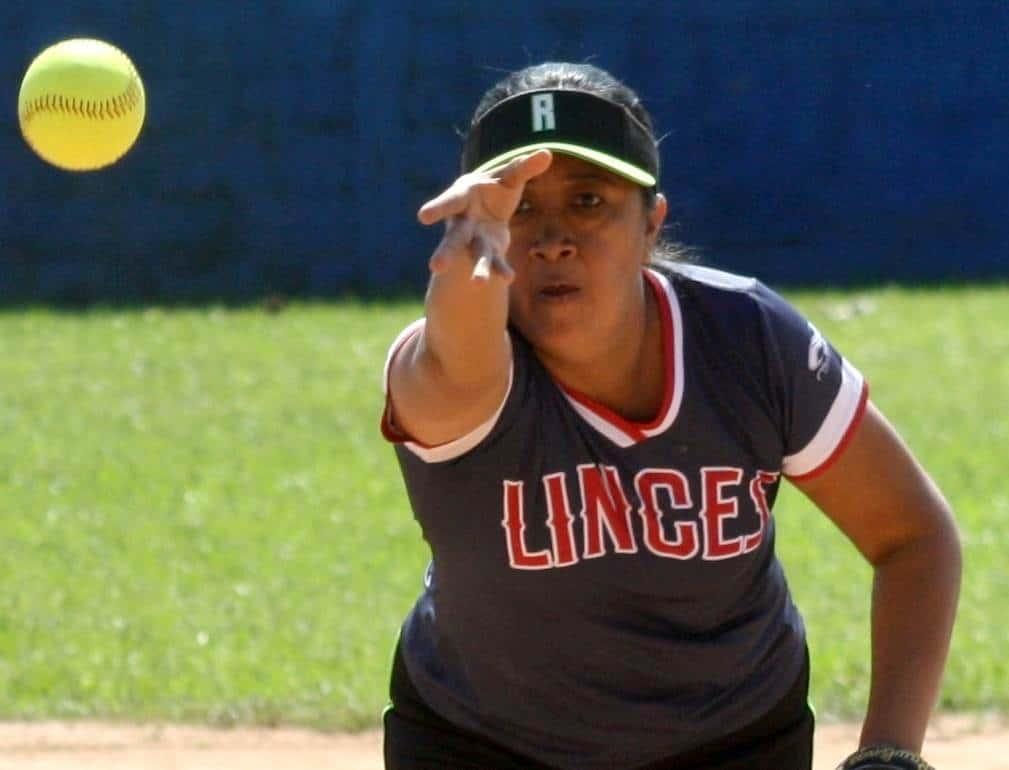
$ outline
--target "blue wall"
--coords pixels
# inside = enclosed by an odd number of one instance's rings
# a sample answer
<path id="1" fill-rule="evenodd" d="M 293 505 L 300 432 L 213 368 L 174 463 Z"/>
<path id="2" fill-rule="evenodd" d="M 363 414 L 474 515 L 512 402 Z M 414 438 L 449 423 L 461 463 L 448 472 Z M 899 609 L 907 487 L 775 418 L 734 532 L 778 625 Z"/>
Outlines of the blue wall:
<path id="1" fill-rule="evenodd" d="M 1009 3 L 997 2 L 719 0 L 715 2 L 559 1 L 548 3 L 269 0 L 202 4 L 48 0 L 4 3 L 0 11 L 4 43 L 0 50 L 0 239 L 0 301 L 245 298 L 276 292 L 313 296 L 423 286 L 426 258 L 438 235 L 415 224 L 414 211 L 455 175 L 461 129 L 480 95 L 502 72 L 545 59 L 591 60 L 625 79 L 642 94 L 664 136 L 662 185 L 671 201 L 676 237 L 698 247 L 707 263 L 758 275 L 776 284 L 1009 278 Z M 112 41 L 131 54 L 147 85 L 148 119 L 137 146 L 116 167 L 93 174 L 66 174 L 33 157 L 18 132 L 15 103 L 21 76 L 34 54 L 53 41 L 72 36 L 94 36 Z"/>

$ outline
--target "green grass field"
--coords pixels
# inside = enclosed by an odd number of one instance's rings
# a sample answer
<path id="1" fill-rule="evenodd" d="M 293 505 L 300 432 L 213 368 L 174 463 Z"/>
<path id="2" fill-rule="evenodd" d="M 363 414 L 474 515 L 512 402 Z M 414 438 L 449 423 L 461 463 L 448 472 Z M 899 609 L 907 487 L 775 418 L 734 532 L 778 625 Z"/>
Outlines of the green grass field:
<path id="1" fill-rule="evenodd" d="M 400 327 L 420 314 L 419 303 L 294 304 L 276 315 L 260 309 L 106 310 L 75 314 L 33 309 L 0 313 L 0 498 L 3 502 L 0 610 L 0 718 L 88 717 L 302 725 L 353 729 L 375 725 L 385 700 L 387 662 L 399 623 L 419 587 L 427 554 L 407 506 L 392 452 L 377 433 L 384 351 Z M 1009 385 L 1009 287 L 789 294 L 870 379 L 873 395 L 947 493 L 961 522 L 966 559 L 961 608 L 941 708 L 970 710 L 1009 707 L 1009 665 L 1000 648 L 1009 622 L 1009 491 L 1006 480 Z M 778 504 L 779 549 L 811 636 L 814 699 L 822 715 L 851 717 L 863 705 L 867 687 L 869 570 L 828 521 L 792 490 Z"/>

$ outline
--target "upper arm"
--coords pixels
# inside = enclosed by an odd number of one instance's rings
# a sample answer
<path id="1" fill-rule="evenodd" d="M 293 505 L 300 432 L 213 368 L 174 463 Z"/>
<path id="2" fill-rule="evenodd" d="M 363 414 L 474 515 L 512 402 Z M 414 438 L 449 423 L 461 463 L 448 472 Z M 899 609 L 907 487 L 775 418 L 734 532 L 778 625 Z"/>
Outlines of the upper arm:
<path id="1" fill-rule="evenodd" d="M 762 306 L 772 395 L 782 435 L 782 469 L 786 477 L 805 494 L 850 538 L 866 559 L 875 564 L 905 544 L 936 535 L 956 537 L 951 514 L 942 494 L 877 407 L 868 398 L 868 388 L 860 373 L 801 314 L 764 286 L 758 286 L 756 294 Z"/>
<path id="2" fill-rule="evenodd" d="M 507 395 L 511 376 L 512 352 L 510 339 L 505 331 L 501 341 L 488 341 L 487 350 L 479 368 L 474 367 L 465 378 L 447 372 L 425 343 L 425 323 L 419 322 L 405 332 L 390 351 L 386 367 L 386 411 L 382 421 L 387 433 L 426 446 L 442 445 L 468 435 L 491 420 L 500 410 Z"/>
<path id="3" fill-rule="evenodd" d="M 862 419 L 853 432 L 850 442 L 834 461 L 820 473 L 812 477 L 793 479 L 793 483 L 821 509 L 855 545 L 870 563 L 877 564 L 899 548 L 922 538 L 937 537 L 956 537 L 952 514 L 939 489 L 911 453 L 896 431 L 870 400 Z"/>

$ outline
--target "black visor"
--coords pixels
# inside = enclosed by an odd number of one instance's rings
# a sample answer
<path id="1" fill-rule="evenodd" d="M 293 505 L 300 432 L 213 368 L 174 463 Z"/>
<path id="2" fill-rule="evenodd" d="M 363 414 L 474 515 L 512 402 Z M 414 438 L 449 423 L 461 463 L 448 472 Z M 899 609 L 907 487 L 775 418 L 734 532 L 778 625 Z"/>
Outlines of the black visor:
<path id="1" fill-rule="evenodd" d="M 507 98 L 488 110 L 470 130 L 463 153 L 463 172 L 483 171 L 501 166 L 519 155 L 545 148 L 577 157 L 602 167 L 645 187 L 656 187 L 659 167 L 658 151 L 649 131 L 627 108 L 587 92 L 561 89 L 546 89 L 526 92 Z"/>

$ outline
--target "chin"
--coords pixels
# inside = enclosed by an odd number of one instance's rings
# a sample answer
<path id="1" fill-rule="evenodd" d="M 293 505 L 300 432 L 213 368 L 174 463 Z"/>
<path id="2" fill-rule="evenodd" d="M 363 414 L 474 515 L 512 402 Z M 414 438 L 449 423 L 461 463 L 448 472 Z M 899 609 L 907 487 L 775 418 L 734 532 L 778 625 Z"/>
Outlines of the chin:
<path id="1" fill-rule="evenodd" d="M 580 341 L 583 325 L 575 322 L 571 319 L 546 319 L 531 323 L 515 323 L 514 325 L 522 335 L 534 348 L 553 354 L 562 355 L 566 352 L 570 353 Z"/>
<path id="2" fill-rule="evenodd" d="M 586 303 L 570 301 L 554 302 L 511 303 L 510 312 L 511 323 L 534 347 L 546 349 L 555 349 L 579 343 L 585 334 L 594 327 L 591 311 Z"/>

